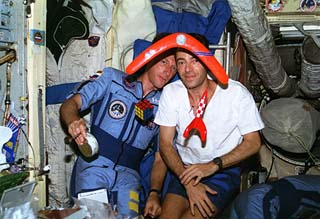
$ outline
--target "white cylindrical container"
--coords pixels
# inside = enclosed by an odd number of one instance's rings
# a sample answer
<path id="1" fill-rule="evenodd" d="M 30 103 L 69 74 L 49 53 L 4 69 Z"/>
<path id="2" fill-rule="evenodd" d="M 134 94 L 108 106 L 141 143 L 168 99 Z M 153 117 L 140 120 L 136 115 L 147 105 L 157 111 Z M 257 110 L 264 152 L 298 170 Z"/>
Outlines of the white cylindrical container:
<path id="1" fill-rule="evenodd" d="M 87 133 L 86 140 L 87 138 L 87 142 L 85 144 L 79 145 L 79 149 L 83 156 L 87 157 L 91 157 L 97 154 L 99 150 L 99 147 L 97 139 L 90 133 Z"/>

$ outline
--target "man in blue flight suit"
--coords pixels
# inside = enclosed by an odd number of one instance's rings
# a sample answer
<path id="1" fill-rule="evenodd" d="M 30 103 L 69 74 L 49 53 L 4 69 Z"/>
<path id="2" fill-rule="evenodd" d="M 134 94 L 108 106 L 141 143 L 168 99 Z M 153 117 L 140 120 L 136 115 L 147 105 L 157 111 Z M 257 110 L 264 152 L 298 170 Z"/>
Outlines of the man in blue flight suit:
<path id="1" fill-rule="evenodd" d="M 151 141 L 154 140 L 158 133 L 158 126 L 153 123 L 153 119 L 157 109 L 162 87 L 169 82 L 176 72 L 176 65 L 174 55 L 170 51 L 161 54 L 149 62 L 135 74 L 129 76 L 124 72 L 111 68 L 105 68 L 101 76 L 87 83 L 77 91 L 61 105 L 60 111 L 61 121 L 66 127 L 70 136 L 74 139 L 78 146 L 86 143 L 86 138 L 89 127 L 81 116 L 81 112 L 91 109 L 90 133 L 96 137 L 99 145 L 99 154 L 89 161 L 86 157 L 79 156 L 75 165 L 75 193 L 94 190 L 102 188 L 106 188 L 108 192 L 116 196 L 113 198 L 118 212 L 122 218 L 128 217 L 132 218 L 138 216 L 139 212 L 138 208 L 139 202 L 138 196 L 141 186 L 139 172 L 139 165 Z M 137 117 L 135 106 L 140 102 L 146 100 L 149 104 L 149 108 L 153 108 L 152 115 L 146 120 Z M 155 203 L 159 205 L 148 204 L 144 214 L 152 216 L 159 213 L 160 205 L 159 199 Z M 162 185 L 162 182 L 151 182 L 151 185 Z M 161 159 L 158 152 L 155 159 L 155 165 L 158 158 Z M 154 42 L 162 37 L 156 36 Z M 159 198 L 155 191 L 154 198 Z"/>

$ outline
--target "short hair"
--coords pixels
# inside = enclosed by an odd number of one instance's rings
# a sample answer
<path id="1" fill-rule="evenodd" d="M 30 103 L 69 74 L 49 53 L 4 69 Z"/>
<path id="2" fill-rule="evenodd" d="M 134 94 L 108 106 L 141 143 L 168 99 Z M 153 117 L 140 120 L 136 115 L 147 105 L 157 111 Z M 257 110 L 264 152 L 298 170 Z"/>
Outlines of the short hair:
<path id="1" fill-rule="evenodd" d="M 193 37 L 203 44 L 208 50 L 209 48 L 209 42 L 207 38 L 203 35 L 198 33 L 189 33 L 187 34 Z"/>
<path id="2" fill-rule="evenodd" d="M 209 42 L 205 36 L 201 34 L 197 33 L 186 33 L 191 36 L 201 43 L 202 44 L 209 50 Z M 187 49 L 183 48 L 178 48 L 177 47 L 176 52 L 180 51 L 188 53 L 191 55 L 196 57 L 197 56 Z M 201 60 L 197 57 L 198 60 L 206 66 Z"/>
<path id="3" fill-rule="evenodd" d="M 152 66 L 159 61 L 165 57 L 169 56 L 170 55 L 174 55 L 174 49 L 170 49 L 170 50 L 164 52 L 160 54 L 142 67 L 136 72 L 133 74 L 127 76 L 126 79 L 130 83 L 137 80 L 147 69 L 148 67 Z M 153 40 L 152 40 L 151 44 L 153 44 L 157 42 L 167 36 L 171 34 L 172 33 L 166 32 L 160 32 L 162 33 L 157 33 Z"/>
<path id="4" fill-rule="evenodd" d="M 160 32 L 162 33 L 157 33 L 153 40 L 152 39 L 152 44 L 153 44 L 165 37 L 171 34 L 172 33 L 166 32 Z"/>
<path id="5" fill-rule="evenodd" d="M 202 65 L 206 68 L 207 72 L 210 76 L 213 81 L 217 82 L 217 81 L 216 77 L 212 74 L 206 64 L 200 60 L 197 56 L 190 51 L 186 49 L 182 48 L 177 48 L 176 51 L 180 51 L 188 53 L 193 56 L 202 63 Z M 197 33 L 189 33 L 187 34 L 193 37 L 202 44 L 209 50 L 209 42 L 205 36 L 201 34 Z"/>

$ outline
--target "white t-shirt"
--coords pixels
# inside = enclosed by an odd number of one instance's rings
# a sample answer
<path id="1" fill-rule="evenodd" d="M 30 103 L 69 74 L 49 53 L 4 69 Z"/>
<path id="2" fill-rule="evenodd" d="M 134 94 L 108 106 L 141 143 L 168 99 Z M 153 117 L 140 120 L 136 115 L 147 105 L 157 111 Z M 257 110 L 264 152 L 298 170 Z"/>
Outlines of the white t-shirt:
<path id="1" fill-rule="evenodd" d="M 212 98 L 207 104 L 203 117 L 207 132 L 206 143 L 203 148 L 201 141 L 198 135 L 193 135 L 186 144 L 183 134 L 186 128 L 195 117 L 188 98 L 187 90 L 180 80 L 178 80 L 165 86 L 160 99 L 159 107 L 155 119 L 155 123 L 165 126 L 176 126 L 177 136 L 175 145 L 184 164 L 207 163 L 217 156 L 221 156 L 229 152 L 242 142 L 243 135 L 254 131 L 261 130 L 264 126 L 258 110 L 251 94 L 240 82 L 229 80 L 228 88 L 225 89 L 218 86 Z"/>

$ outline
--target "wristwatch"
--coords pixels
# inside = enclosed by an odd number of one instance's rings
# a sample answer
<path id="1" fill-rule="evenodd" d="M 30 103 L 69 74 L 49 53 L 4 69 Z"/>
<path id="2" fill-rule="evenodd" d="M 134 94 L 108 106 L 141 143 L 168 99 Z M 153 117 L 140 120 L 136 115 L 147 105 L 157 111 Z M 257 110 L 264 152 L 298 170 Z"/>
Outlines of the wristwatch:
<path id="1" fill-rule="evenodd" d="M 223 169 L 223 165 L 222 160 L 220 157 L 217 157 L 213 159 L 212 162 L 218 166 L 218 170 L 219 170 Z"/>
<path id="2" fill-rule="evenodd" d="M 157 193 L 157 194 L 160 198 L 161 194 L 161 192 L 157 189 L 150 189 L 149 194 L 150 196 L 150 193 L 154 192 Z"/>

